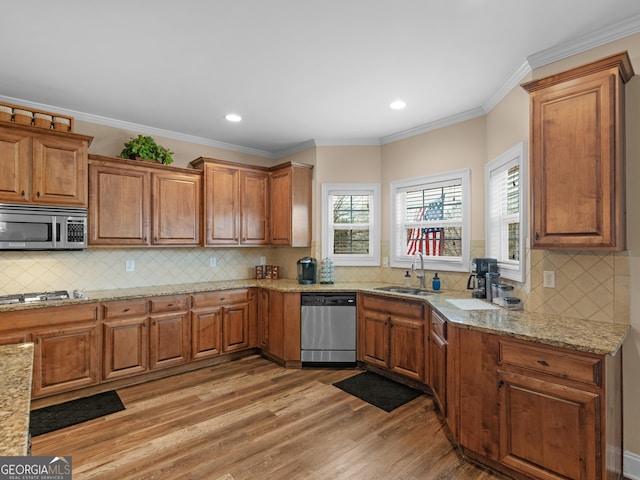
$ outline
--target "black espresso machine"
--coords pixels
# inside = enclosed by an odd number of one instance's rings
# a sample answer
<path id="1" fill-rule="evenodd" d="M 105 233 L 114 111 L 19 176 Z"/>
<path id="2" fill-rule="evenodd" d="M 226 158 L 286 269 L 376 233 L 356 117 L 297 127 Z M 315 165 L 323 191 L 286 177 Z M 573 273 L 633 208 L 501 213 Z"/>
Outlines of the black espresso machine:
<path id="1" fill-rule="evenodd" d="M 475 298 L 487 298 L 487 288 L 491 289 L 492 278 L 496 279 L 493 281 L 499 281 L 498 266 L 497 259 L 493 258 L 473 258 L 471 261 L 471 273 L 468 280 L 467 289 L 473 290 L 472 295 Z"/>

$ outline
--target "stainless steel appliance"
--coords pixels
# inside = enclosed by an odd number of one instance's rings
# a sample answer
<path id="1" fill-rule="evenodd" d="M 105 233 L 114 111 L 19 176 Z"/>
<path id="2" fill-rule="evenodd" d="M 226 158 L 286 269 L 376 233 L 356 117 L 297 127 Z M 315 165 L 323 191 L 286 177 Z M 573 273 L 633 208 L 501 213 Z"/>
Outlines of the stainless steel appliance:
<path id="1" fill-rule="evenodd" d="M 342 366 L 351 367 L 356 365 L 356 293 L 314 293 L 301 295 L 301 360 L 303 366 Z"/>
<path id="2" fill-rule="evenodd" d="M 315 258 L 307 257 L 303 257 L 297 261 L 297 279 L 300 284 L 316 284 L 317 261 Z"/>
<path id="3" fill-rule="evenodd" d="M 471 274 L 468 279 L 467 289 L 473 290 L 472 295 L 475 298 L 487 298 L 487 294 L 486 287 L 491 288 L 491 284 L 487 285 L 486 278 L 487 280 L 487 273 L 497 273 L 498 271 L 497 259 L 493 258 L 473 258 L 471 262 Z"/>
<path id="4" fill-rule="evenodd" d="M 81 208 L 8 204 L 0 204 L 0 250 L 33 250 L 84 249 L 87 245 L 87 208 Z"/>
<path id="5" fill-rule="evenodd" d="M 43 292 L 33 293 L 17 294 L 2 296 L 0 296 L 0 305 L 8 305 L 22 303 L 31 303 L 48 301 L 69 299 L 70 297 L 68 291 L 60 290 L 61 291 Z"/>

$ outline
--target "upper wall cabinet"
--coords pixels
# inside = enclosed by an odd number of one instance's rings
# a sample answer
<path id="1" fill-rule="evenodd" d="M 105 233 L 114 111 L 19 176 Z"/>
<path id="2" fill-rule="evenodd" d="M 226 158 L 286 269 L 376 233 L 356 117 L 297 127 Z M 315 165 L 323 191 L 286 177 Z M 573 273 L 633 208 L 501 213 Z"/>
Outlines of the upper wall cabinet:
<path id="1" fill-rule="evenodd" d="M 271 193 L 270 199 L 271 217 L 271 245 L 286 245 L 294 247 L 311 247 L 311 213 L 312 191 L 311 173 L 312 167 L 308 165 L 286 163 L 272 168 L 270 181 Z"/>
<path id="2" fill-rule="evenodd" d="M 530 137 L 532 216 L 531 247 L 542 249 L 599 250 L 623 250 L 625 246 L 625 142 L 624 85 L 634 74 L 628 55 L 624 52 L 568 71 L 523 84 L 523 88 L 530 93 Z"/>
<path id="3" fill-rule="evenodd" d="M 269 241 L 269 210 L 268 206 L 269 184 L 269 172 L 267 168 L 255 167 L 201 157 L 190 163 L 196 168 L 204 169 L 204 198 L 205 244 L 211 246 L 267 245 Z"/>
<path id="4" fill-rule="evenodd" d="M 73 206 L 87 207 L 87 158 L 88 146 L 93 137 L 16 125 L 3 122 L 0 129 L 0 202 L 10 203 Z"/>
<path id="5" fill-rule="evenodd" d="M 270 168 L 271 169 L 201 157 L 191 162 L 191 165 L 204 171 L 204 197 L 205 245 L 214 246 L 286 245 L 300 247 L 311 245 L 311 166 L 287 163 Z"/>
<path id="6" fill-rule="evenodd" d="M 89 245 L 100 246 L 193 246 L 201 244 L 201 224 L 202 172 L 194 170 L 121 159 L 91 155 L 89 162 L 89 183 L 90 187 L 89 218 Z"/>

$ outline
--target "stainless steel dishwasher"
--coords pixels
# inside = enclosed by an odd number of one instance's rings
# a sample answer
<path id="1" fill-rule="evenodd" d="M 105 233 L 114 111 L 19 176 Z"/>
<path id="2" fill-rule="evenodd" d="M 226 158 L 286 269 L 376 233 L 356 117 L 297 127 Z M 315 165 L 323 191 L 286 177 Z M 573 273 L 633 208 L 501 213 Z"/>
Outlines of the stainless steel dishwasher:
<path id="1" fill-rule="evenodd" d="M 356 365 L 356 293 L 302 293 L 301 298 L 301 360 L 303 366 L 351 367 Z"/>

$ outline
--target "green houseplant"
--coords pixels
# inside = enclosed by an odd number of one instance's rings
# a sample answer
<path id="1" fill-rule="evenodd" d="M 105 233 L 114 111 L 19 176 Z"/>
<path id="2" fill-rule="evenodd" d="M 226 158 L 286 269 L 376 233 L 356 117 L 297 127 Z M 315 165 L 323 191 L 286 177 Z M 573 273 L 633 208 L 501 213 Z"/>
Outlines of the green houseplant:
<path id="1" fill-rule="evenodd" d="M 120 158 L 133 159 L 142 158 L 140 159 L 154 160 L 167 165 L 173 163 L 172 152 L 162 146 L 158 145 L 152 137 L 139 134 L 136 138 L 132 138 L 124 144 L 124 148 L 119 156 Z"/>

